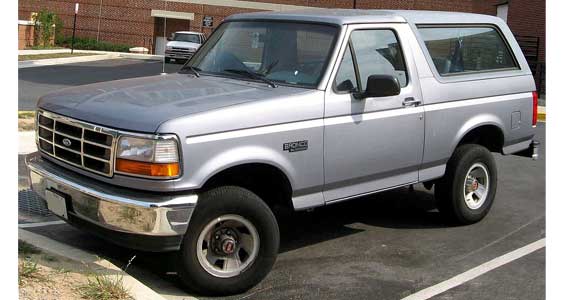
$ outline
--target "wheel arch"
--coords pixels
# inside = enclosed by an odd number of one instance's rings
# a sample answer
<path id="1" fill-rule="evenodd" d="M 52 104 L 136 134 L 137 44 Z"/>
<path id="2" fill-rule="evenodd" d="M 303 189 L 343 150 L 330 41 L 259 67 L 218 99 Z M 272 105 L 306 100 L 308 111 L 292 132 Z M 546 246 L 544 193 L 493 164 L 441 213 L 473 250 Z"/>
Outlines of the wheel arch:
<path id="1" fill-rule="evenodd" d="M 201 189 L 202 190 L 208 190 L 218 186 L 231 185 L 239 186 L 248 189 L 256 194 L 271 207 L 281 205 L 292 209 L 292 195 L 293 191 L 291 182 L 286 172 L 279 166 L 270 162 L 258 161 L 225 166 L 219 169 L 206 180 Z"/>
<path id="2" fill-rule="evenodd" d="M 505 135 L 504 128 L 502 120 L 498 117 L 493 115 L 486 115 L 471 119 L 462 126 L 457 135 L 455 142 L 452 146 L 451 153 L 453 153 L 459 146 L 472 143 L 481 145 L 493 152 L 502 153 L 503 145 L 504 147 Z"/>

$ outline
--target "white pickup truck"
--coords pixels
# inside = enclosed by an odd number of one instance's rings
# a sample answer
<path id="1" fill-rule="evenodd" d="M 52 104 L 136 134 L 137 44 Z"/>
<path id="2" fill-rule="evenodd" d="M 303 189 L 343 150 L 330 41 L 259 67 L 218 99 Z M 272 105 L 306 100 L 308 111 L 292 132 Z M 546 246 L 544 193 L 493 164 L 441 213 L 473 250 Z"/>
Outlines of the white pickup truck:
<path id="1" fill-rule="evenodd" d="M 178 31 L 173 33 L 171 37 L 167 39 L 169 41 L 166 43 L 165 54 L 165 62 L 178 61 L 186 61 L 191 58 L 198 49 L 204 42 L 207 39 L 203 33 L 188 31 Z"/>

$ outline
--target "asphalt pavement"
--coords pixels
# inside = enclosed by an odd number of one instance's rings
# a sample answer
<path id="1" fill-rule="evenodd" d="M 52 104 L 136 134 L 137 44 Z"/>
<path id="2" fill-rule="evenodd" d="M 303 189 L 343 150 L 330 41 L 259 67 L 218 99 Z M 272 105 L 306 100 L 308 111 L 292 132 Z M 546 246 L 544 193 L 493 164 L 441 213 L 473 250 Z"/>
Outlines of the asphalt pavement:
<path id="1" fill-rule="evenodd" d="M 443 222 L 434 206 L 433 192 L 417 184 L 414 191 L 403 188 L 317 209 L 311 212 L 299 212 L 279 221 L 282 235 L 280 253 L 274 268 L 265 280 L 247 293 L 222 299 L 400 299 L 423 289 L 437 284 L 545 237 L 545 124 L 541 123 L 536 130 L 536 137 L 541 143 L 540 159 L 536 161 L 522 157 L 495 155 L 499 177 L 497 196 L 489 214 L 482 222 L 467 226 L 453 226 Z M 169 299 L 182 299 L 193 293 L 182 288 L 178 282 L 175 267 L 177 258 L 175 253 L 147 253 L 121 248 L 64 224 L 26 228 L 31 231 L 97 254 L 120 266 L 125 266 L 129 258 L 136 257 L 127 272 Z M 504 265 L 436 296 L 431 299 L 545 299 L 545 247 Z M 30 99 L 42 93 L 63 87 L 108 80 L 159 74 L 161 65 L 154 62 L 127 60 L 112 60 L 78 64 L 20 70 L 20 92 L 25 91 L 20 97 L 20 109 L 30 108 Z M 20 154 L 20 195 L 26 195 L 23 158 Z M 30 221 L 20 207 L 20 222 Z M 167 65 L 169 73 L 181 65 Z M 56 220 L 51 216 L 42 216 L 43 221 Z"/>
<path id="2" fill-rule="evenodd" d="M 92 83 L 122 79 L 155 75 L 162 73 L 162 62 L 151 60 L 123 59 L 112 59 L 106 60 L 78 63 L 31 68 L 19 69 L 19 93 L 18 106 L 19 110 L 33 110 L 39 97 L 46 94 L 60 89 Z M 182 64 L 165 64 L 165 73 L 172 73 L 177 72 L 182 66 Z"/>
<path id="3" fill-rule="evenodd" d="M 443 222 L 433 204 L 433 193 L 418 185 L 414 191 L 404 188 L 317 209 L 312 212 L 300 212 L 280 221 L 282 237 L 280 253 L 273 270 L 263 282 L 245 294 L 224 298 L 233 299 L 400 299 L 422 289 L 432 286 L 493 259 L 545 237 L 545 125 L 539 124 L 536 137 L 542 142 L 541 158 L 537 161 L 513 156 L 495 155 L 499 173 L 499 183 L 496 199 L 489 215 L 481 222 L 468 226 L 453 226 Z M 204 298 L 182 288 L 177 280 L 175 267 L 176 253 L 157 254 L 140 252 L 119 247 L 77 230 L 67 224 L 36 227 L 28 230 L 97 254 L 120 266 L 125 266 L 128 260 L 136 256 L 128 273 L 169 299 L 182 299 L 188 295 Z M 545 299 L 545 249 L 541 249 L 438 295 L 431 299 Z"/>

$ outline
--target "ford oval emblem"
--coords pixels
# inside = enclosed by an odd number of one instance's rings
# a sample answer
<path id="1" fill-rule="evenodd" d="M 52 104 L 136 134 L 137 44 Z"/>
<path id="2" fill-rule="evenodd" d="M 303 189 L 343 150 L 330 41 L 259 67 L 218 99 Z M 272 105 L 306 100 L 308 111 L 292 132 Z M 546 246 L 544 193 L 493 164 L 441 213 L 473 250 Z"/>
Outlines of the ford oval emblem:
<path id="1" fill-rule="evenodd" d="M 62 141 L 63 145 L 67 147 L 70 147 L 72 143 L 72 141 L 70 139 L 66 138 L 65 137 Z"/>

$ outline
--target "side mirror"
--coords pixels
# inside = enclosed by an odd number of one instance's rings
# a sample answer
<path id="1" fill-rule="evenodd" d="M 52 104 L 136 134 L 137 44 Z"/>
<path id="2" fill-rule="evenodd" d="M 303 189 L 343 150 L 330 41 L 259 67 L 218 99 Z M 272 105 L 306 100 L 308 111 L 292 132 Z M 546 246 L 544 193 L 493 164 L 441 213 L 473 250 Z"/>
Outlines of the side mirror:
<path id="1" fill-rule="evenodd" d="M 382 97 L 399 95 L 401 89 L 400 84 L 398 80 L 395 76 L 389 75 L 372 75 L 368 77 L 365 92 L 358 94 L 357 98 L 361 99 L 375 97 Z"/>
<path id="2" fill-rule="evenodd" d="M 171 41 L 174 39 L 171 37 L 167 37 L 166 39 L 167 41 Z"/>

